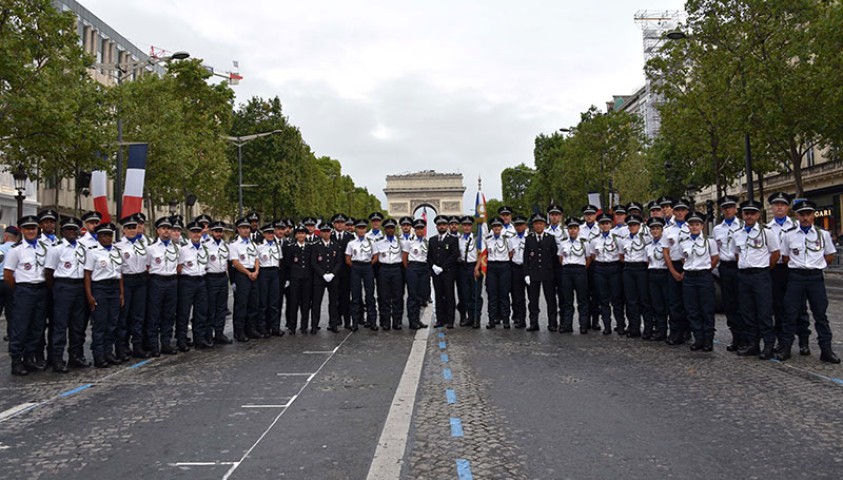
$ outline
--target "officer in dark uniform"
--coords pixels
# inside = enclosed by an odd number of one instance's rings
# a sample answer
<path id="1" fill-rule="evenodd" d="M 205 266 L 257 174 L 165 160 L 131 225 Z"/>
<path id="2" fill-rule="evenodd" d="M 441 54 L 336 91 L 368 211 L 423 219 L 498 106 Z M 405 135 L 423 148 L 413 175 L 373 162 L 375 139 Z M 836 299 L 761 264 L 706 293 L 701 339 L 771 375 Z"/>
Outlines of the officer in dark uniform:
<path id="1" fill-rule="evenodd" d="M 312 244 L 306 243 L 307 231 L 305 226 L 301 225 L 294 228 L 295 242 L 288 249 L 284 256 L 285 260 L 290 272 L 290 290 L 287 311 L 287 327 L 290 334 L 295 334 L 299 314 L 301 318 L 301 333 L 308 332 L 308 325 L 310 318 L 310 310 L 312 301 L 313 283 L 311 264 L 311 250 Z"/>
<path id="2" fill-rule="evenodd" d="M 390 217 L 383 222 L 385 237 L 375 243 L 375 249 L 378 259 L 378 291 L 379 313 L 382 330 L 389 330 L 393 328 L 398 330 L 402 329 L 404 280 L 403 269 L 403 253 L 401 241 L 395 233 L 397 222 Z"/>
<path id="3" fill-rule="evenodd" d="M 451 235 L 455 237 L 459 237 L 460 220 L 458 216 L 451 216 L 449 218 L 448 231 Z"/>
<path id="4" fill-rule="evenodd" d="M 512 320 L 516 329 L 526 327 L 527 304 L 526 294 L 527 284 L 525 279 L 526 275 L 524 263 L 524 247 L 527 235 L 527 218 L 522 215 L 514 215 L 511 224 L 515 233 L 508 238 L 511 251 L 511 271 L 512 269 L 511 294 Z M 506 237 L 506 229 L 502 232 Z"/>
<path id="5" fill-rule="evenodd" d="M 548 330 L 555 333 L 558 329 L 557 316 L 558 315 L 557 304 L 555 274 L 555 266 L 558 262 L 556 240 L 554 236 L 544 231 L 548 221 L 541 213 L 535 213 L 530 220 L 534 231 L 526 237 L 524 249 L 524 266 L 526 275 L 525 280 L 528 286 L 530 324 L 526 331 L 539 331 L 538 318 L 540 311 L 539 302 L 540 290 L 543 290 L 547 308 L 548 324 Z"/>
<path id="6" fill-rule="evenodd" d="M 342 321 L 344 328 L 351 329 L 351 297 L 350 274 L 351 270 L 344 260 L 344 256 L 347 245 L 352 239 L 354 235 L 346 231 L 345 227 L 346 223 L 349 219 L 346 215 L 339 213 L 332 218 L 334 229 L 332 233 L 332 240 L 337 246 L 340 253 L 340 268 L 336 280 L 339 317 Z"/>
<path id="7" fill-rule="evenodd" d="M 257 243 L 261 243 L 263 239 L 263 236 L 258 227 L 259 227 L 260 217 L 257 212 L 253 211 L 246 216 L 246 219 L 248 222 L 250 230 L 249 237 L 252 242 Z"/>
<path id="8" fill-rule="evenodd" d="M 319 239 L 319 235 L 316 228 L 317 224 L 317 219 L 311 216 L 303 218 L 302 222 L 306 229 L 305 242 L 309 244 L 315 243 Z"/>
<path id="9" fill-rule="evenodd" d="M 312 245 L 311 262 L 311 267 L 313 271 L 313 286 L 311 320 L 311 333 L 315 333 L 319 328 L 322 301 L 325 291 L 328 290 L 328 330 L 337 333 L 340 320 L 339 311 L 339 279 L 341 268 L 345 264 L 343 253 L 340 249 L 340 244 L 332 238 L 333 234 L 331 227 L 328 223 L 323 222 L 319 227 L 321 238 Z"/>
<path id="10" fill-rule="evenodd" d="M 403 264 L 406 272 L 407 290 L 407 308 L 409 328 L 413 330 L 429 327 L 428 325 L 420 321 L 420 308 L 429 295 L 423 287 L 430 284 L 430 274 L 427 259 L 429 244 L 424 234 L 426 223 L 424 219 L 416 219 L 412 222 L 415 233 L 413 238 L 402 242 L 403 256 Z"/>
<path id="11" fill-rule="evenodd" d="M 455 315 L 455 282 L 458 265 L 459 249 L 459 243 L 456 237 L 452 236 L 448 230 L 448 218 L 439 214 L 435 219 L 438 234 L 430 239 L 429 243 L 428 260 L 433 276 L 433 283 L 436 296 L 436 323 L 433 327 L 442 327 L 453 328 Z"/>

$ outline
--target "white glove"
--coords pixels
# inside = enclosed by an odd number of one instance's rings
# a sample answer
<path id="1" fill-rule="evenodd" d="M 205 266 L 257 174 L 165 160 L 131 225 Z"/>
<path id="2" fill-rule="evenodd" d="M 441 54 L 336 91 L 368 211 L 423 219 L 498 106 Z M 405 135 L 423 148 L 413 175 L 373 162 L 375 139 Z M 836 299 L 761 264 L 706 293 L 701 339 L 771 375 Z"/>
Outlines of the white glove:
<path id="1" fill-rule="evenodd" d="M 433 265 L 432 268 L 433 272 L 438 276 L 443 270 L 442 268 L 437 265 Z"/>
<path id="2" fill-rule="evenodd" d="M 289 281 L 286 281 L 284 287 L 285 289 L 289 287 L 290 283 Z"/>
<path id="3" fill-rule="evenodd" d="M 531 281 L 529 276 L 525 276 L 525 282 L 527 286 L 530 286 L 531 282 Z"/>
<path id="4" fill-rule="evenodd" d="M 231 285 L 232 291 L 232 292 L 236 292 L 236 283 Z"/>
<path id="5" fill-rule="evenodd" d="M 323 279 L 328 283 L 330 283 L 333 279 L 335 274 L 329 273 L 323 275 Z"/>

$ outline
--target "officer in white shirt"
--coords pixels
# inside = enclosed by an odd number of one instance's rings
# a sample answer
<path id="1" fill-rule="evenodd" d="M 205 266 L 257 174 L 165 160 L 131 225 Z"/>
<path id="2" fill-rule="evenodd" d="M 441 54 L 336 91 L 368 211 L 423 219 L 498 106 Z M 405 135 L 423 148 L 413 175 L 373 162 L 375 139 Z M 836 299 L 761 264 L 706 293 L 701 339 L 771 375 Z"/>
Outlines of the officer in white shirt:
<path id="1" fill-rule="evenodd" d="M 772 230 L 759 223 L 762 204 L 756 201 L 745 201 L 740 205 L 744 226 L 731 237 L 731 255 L 735 257 L 738 263 L 738 286 L 741 298 L 740 302 L 742 346 L 737 353 L 742 356 L 757 355 L 763 360 L 770 360 L 773 356 L 776 337 L 773 327 L 772 299 L 771 269 L 775 267 L 780 256 L 778 238 Z M 763 338 L 764 344 L 763 351 L 759 347 L 759 343 Z M 721 266 L 724 253 L 721 249 Z"/>
<path id="2" fill-rule="evenodd" d="M 560 259 L 562 313 L 560 319 L 560 332 L 569 333 L 573 331 L 574 300 L 576 294 L 576 302 L 579 321 L 580 334 L 587 334 L 590 326 L 588 284 L 587 268 L 591 263 L 591 253 L 588 240 L 580 235 L 582 220 L 572 217 L 566 222 L 567 232 L 564 239 L 557 240 L 557 251 Z"/>
<path id="3" fill-rule="evenodd" d="M 86 232 L 79 240 L 86 248 L 90 248 L 98 246 L 95 231 L 96 226 L 98 226 L 102 220 L 102 214 L 96 211 L 89 211 L 82 215 L 81 219 L 84 225 Z"/>
<path id="4" fill-rule="evenodd" d="M 612 207 L 613 224 L 612 233 L 621 238 L 625 237 L 628 233 L 628 229 L 626 223 L 627 212 L 625 206 L 619 204 Z"/>
<path id="5" fill-rule="evenodd" d="M 526 328 L 527 303 L 526 290 L 528 286 L 525 279 L 527 274 L 524 264 L 524 249 L 527 236 L 527 218 L 522 215 L 514 215 L 512 220 L 515 230 L 515 235 L 508 237 L 511 254 L 511 260 L 512 279 L 511 294 L 512 321 L 516 329 Z M 503 328 L 507 328 L 506 323 Z"/>
<path id="6" fill-rule="evenodd" d="M 46 369 L 46 364 L 43 360 L 42 333 L 45 329 L 47 294 L 44 270 L 47 252 L 47 246 L 38 239 L 37 218 L 33 215 L 26 215 L 17 222 L 23 237 L 22 241 L 8 251 L 4 265 L 4 280 L 14 293 L 13 313 L 10 320 L 9 351 L 12 362 L 12 375 L 20 376 L 27 375 L 29 371 L 38 371 Z"/>
<path id="7" fill-rule="evenodd" d="M 673 220 L 667 220 L 663 235 L 664 239 L 661 243 L 666 247 L 665 255 L 670 259 L 667 263 L 669 274 L 668 278 L 669 308 L 669 327 L 670 333 L 666 341 L 668 345 L 681 345 L 690 338 L 690 331 L 683 299 L 683 253 L 680 245 L 690 234 L 685 219 L 689 212 L 691 202 L 686 199 L 678 199 L 672 206 Z M 663 210 L 667 210 L 668 206 L 660 201 Z"/>
<path id="8" fill-rule="evenodd" d="M 674 213 L 675 205 L 676 201 L 672 198 L 668 196 L 662 196 L 657 202 L 661 208 L 662 212 L 662 218 L 664 218 L 666 223 L 665 226 L 665 230 L 675 224 L 675 217 Z M 686 199 L 679 199 L 684 203 L 686 203 Z M 682 221 L 684 222 L 684 216 Z"/>
<path id="9" fill-rule="evenodd" d="M 664 236 L 665 220 L 660 217 L 650 217 L 647 221 L 652 240 L 646 247 L 648 267 L 648 281 L 650 301 L 653 319 L 653 329 L 650 333 L 645 330 L 642 334 L 642 338 L 646 340 L 663 341 L 667 339 L 667 317 L 669 309 L 669 299 L 668 280 L 669 274 L 666 259 L 668 259 Z"/>
<path id="10" fill-rule="evenodd" d="M 566 226 L 563 222 L 563 208 L 556 204 L 551 203 L 547 209 L 549 223 L 545 232 L 553 236 L 557 243 L 559 243 L 567 238 L 567 230 Z"/>
<path id="11" fill-rule="evenodd" d="M 802 200 L 794 203 L 793 210 L 797 213 L 798 227 L 786 233 L 781 246 L 781 250 L 785 263 L 789 269 L 785 302 L 785 322 L 783 326 L 782 342 L 776 358 L 780 360 L 788 360 L 798 318 L 802 307 L 807 300 L 814 320 L 818 344 L 821 350 L 820 360 L 828 363 L 839 364 L 842 360 L 832 351 L 832 334 L 828 321 L 826 311 L 828 304 L 827 294 L 824 282 L 823 271 L 837 252 L 830 234 L 827 230 L 821 229 L 814 224 L 816 204 L 809 200 Z"/>
<path id="12" fill-rule="evenodd" d="M 259 262 L 257 248 L 251 237 L 251 227 L 248 218 L 244 217 L 235 221 L 238 237 L 229 245 L 230 253 L 230 260 L 234 268 L 234 300 L 233 323 L 235 340 L 239 342 L 248 342 L 250 338 L 260 338 L 255 329 L 257 325 L 259 301 L 259 287 L 257 282 L 259 274 Z"/>
<path id="13" fill-rule="evenodd" d="M 734 250 L 733 236 L 744 227 L 737 215 L 738 198 L 728 194 L 717 201 L 723 215 L 723 221 L 715 226 L 712 231 L 712 236 L 717 243 L 720 254 L 720 262 L 718 267 L 724 312 L 726 317 L 728 327 L 732 335 L 732 343 L 726 347 L 728 351 L 736 351 L 747 343 L 744 339 L 748 337 L 741 319 L 739 304 L 743 295 L 739 295 L 738 280 L 738 268 Z"/>
<path id="14" fill-rule="evenodd" d="M 192 335 L 193 345 L 200 350 L 213 347 L 213 331 L 207 323 L 207 312 L 208 302 L 207 298 L 206 269 L 209 259 L 209 254 L 205 246 L 202 242 L 202 226 L 194 221 L 187 224 L 188 236 L 188 244 L 179 249 L 179 258 L 178 271 L 179 275 L 178 302 L 178 311 L 176 327 L 177 348 L 183 352 L 189 351 L 188 334 L 188 324 L 192 318 Z"/>
<path id="15" fill-rule="evenodd" d="M 384 237 L 384 232 L 381 228 L 384 217 L 380 212 L 374 212 L 369 215 L 369 220 L 371 224 L 371 228 L 366 234 L 366 238 L 367 238 L 374 243 L 378 241 Z"/>
<path id="16" fill-rule="evenodd" d="M 457 279 L 457 290 L 458 298 L 457 309 L 460 314 L 460 326 L 470 326 L 475 329 L 480 327 L 480 312 L 482 312 L 483 302 L 475 272 L 480 273 L 477 269 L 477 247 L 475 237 L 472 231 L 475 224 L 474 216 L 466 215 L 460 218 L 461 232 L 458 237 L 459 253 Z"/>
<path id="17" fill-rule="evenodd" d="M 123 258 L 119 249 L 112 244 L 117 227 L 111 223 L 100 223 L 95 230 L 99 245 L 88 249 L 86 258 L 84 283 L 86 296 L 91 313 L 92 340 L 91 347 L 94 359 L 94 367 L 105 368 L 122 363 L 115 355 L 115 348 L 119 343 L 115 333 L 123 300 L 122 270 Z"/>
<path id="18" fill-rule="evenodd" d="M 230 249 L 228 244 L 223 238 L 225 224 L 221 221 L 214 221 L 209 226 L 211 240 L 204 244 L 208 252 L 208 263 L 206 267 L 206 281 L 208 292 L 208 322 L 209 328 L 213 329 L 213 344 L 218 345 L 232 344 L 232 340 L 224 334 L 227 312 L 227 305 L 229 293 L 229 282 L 228 273 Z"/>
<path id="19" fill-rule="evenodd" d="M 652 240 L 649 234 L 645 233 L 642 228 L 643 219 L 638 214 L 630 214 L 627 218 L 627 235 L 621 238 L 623 251 L 623 271 L 622 275 L 628 328 L 627 335 L 632 338 L 642 337 L 641 326 L 643 321 L 644 334 L 653 331 L 653 319 L 650 305 L 648 279 L 648 265 L 646 247 Z"/>
<path id="20" fill-rule="evenodd" d="M 621 262 L 623 253 L 621 238 L 613 233 L 613 216 L 604 212 L 596 218 L 601 231 L 600 235 L 592 239 L 589 246 L 592 256 L 592 264 L 590 268 L 594 269 L 594 281 L 597 292 L 598 303 L 603 323 L 603 335 L 610 335 L 612 331 L 612 312 L 614 312 L 617 333 L 622 336 L 626 334 L 625 319 L 623 315 L 623 287 Z"/>
<path id="21" fill-rule="evenodd" d="M 146 248 L 147 252 L 148 285 L 147 318 L 147 331 L 146 340 L 149 348 L 145 349 L 153 357 L 159 357 L 162 353 L 169 355 L 176 354 L 177 350 L 172 345 L 177 307 L 177 282 L 178 248 L 174 242 L 170 240 L 172 222 L 170 217 L 166 216 L 156 220 L 155 224 L 157 236 L 157 240 Z"/>
<path id="22" fill-rule="evenodd" d="M 45 267 L 45 276 L 46 282 L 52 293 L 52 319 L 50 349 L 50 355 L 53 371 L 57 373 L 68 373 L 68 368 L 63 359 L 65 348 L 68 344 L 68 332 L 70 337 L 69 357 L 74 367 L 88 366 L 83 353 L 85 340 L 86 320 L 85 312 L 86 308 L 83 280 L 86 250 L 77 240 L 78 234 L 81 227 L 81 220 L 73 217 L 67 219 L 61 228 L 61 233 L 64 238 L 52 248 L 48 248 Z"/>
<path id="23" fill-rule="evenodd" d="M 503 220 L 499 217 L 495 217 L 489 221 L 491 233 L 486 236 L 487 263 L 486 287 L 488 302 L 488 323 L 486 328 L 493 329 L 498 324 L 502 322 L 505 329 L 510 329 L 510 294 L 512 283 L 512 268 L 510 260 L 512 256 L 512 247 L 503 232 Z"/>
<path id="24" fill-rule="evenodd" d="M 590 204 L 582 207 L 581 212 L 583 216 L 583 220 L 580 226 L 579 237 L 588 242 L 600 234 L 600 229 L 596 219 L 598 208 Z M 599 330 L 602 328 L 600 322 L 600 311 L 596 287 L 594 283 L 594 268 L 587 268 L 589 303 L 590 328 L 594 330 Z"/>
<path id="25" fill-rule="evenodd" d="M 56 234 L 56 224 L 59 217 L 58 212 L 52 209 L 45 209 L 38 212 L 38 216 L 39 228 L 41 232 L 40 240 L 49 247 L 52 247 L 58 244 L 61 240 Z"/>
<path id="26" fill-rule="evenodd" d="M 407 300 L 406 304 L 408 316 L 409 329 L 414 330 L 421 328 L 427 328 L 428 325 L 420 321 L 420 310 L 423 303 L 427 301 L 429 297 L 430 271 L 427 261 L 427 256 L 429 248 L 428 241 L 425 235 L 426 223 L 425 219 L 414 219 L 413 226 L 415 233 L 413 239 L 402 242 L 403 256 L 403 264 L 405 268 L 407 287 Z"/>
<path id="27" fill-rule="evenodd" d="M 373 266 L 377 261 L 377 254 L 373 241 L 366 232 L 368 222 L 364 219 L 357 219 L 355 223 L 355 238 L 348 243 L 345 253 L 346 263 L 351 268 L 352 322 L 352 331 L 357 331 L 360 325 L 368 326 L 371 330 L 377 330 L 377 312 L 374 293 L 375 287 Z M 366 315 L 364 323 L 364 304 Z"/>
<path id="28" fill-rule="evenodd" d="M 699 212 L 692 212 L 687 219 L 689 234 L 685 239 L 680 241 L 680 245 L 684 261 L 683 266 L 683 299 L 690 329 L 694 337 L 694 342 L 691 346 L 692 351 L 701 351 L 709 352 L 713 350 L 713 344 L 715 325 L 714 309 L 715 297 L 714 282 L 711 270 L 716 266 L 719 259 L 719 252 L 716 241 L 707 237 L 702 231 L 705 215 Z"/>
<path id="29" fill-rule="evenodd" d="M 404 289 L 403 256 L 403 251 L 400 239 L 396 234 L 397 221 L 388 217 L 383 223 L 384 237 L 374 243 L 378 260 L 378 296 L 379 316 L 382 329 L 389 330 L 392 326 L 401 329 L 403 315 L 404 303 L 403 293 Z"/>
<path id="30" fill-rule="evenodd" d="M 140 229 L 140 214 L 133 214 L 121 220 L 123 231 L 122 239 L 115 245 L 120 249 L 123 259 L 123 266 L 122 270 L 124 302 L 121 310 L 116 334 L 121 343 L 121 347 L 117 357 L 128 361 L 128 348 L 131 343 L 131 355 L 136 358 L 141 359 L 149 358 L 149 354 L 144 348 L 145 323 L 148 282 L 147 265 L 147 243 Z"/>
<path id="31" fill-rule="evenodd" d="M 272 222 L 264 225 L 259 229 L 263 235 L 263 242 L 257 246 L 260 270 L 258 281 L 259 301 L 259 307 L 257 333 L 265 338 L 272 336 L 283 336 L 284 332 L 280 328 L 281 303 L 280 298 L 281 292 L 279 271 L 283 255 L 281 248 L 275 236 L 275 229 Z"/>
<path id="32" fill-rule="evenodd" d="M 774 322 L 774 330 L 778 339 L 778 343 L 782 344 L 782 327 L 785 317 L 784 303 L 787 287 L 787 282 L 789 274 L 789 269 L 783 266 L 783 254 L 777 263 L 783 268 L 776 268 L 771 271 L 772 281 L 772 291 Z M 777 237 L 780 245 L 786 232 L 797 228 L 797 223 L 792 220 L 788 214 L 792 200 L 791 196 L 783 192 L 779 192 L 769 195 L 768 201 L 774 217 L 767 225 Z M 796 328 L 800 355 L 806 356 L 810 354 L 809 338 L 811 333 L 810 324 L 810 318 L 807 312 L 807 305 L 803 305 L 802 311 L 797 319 Z"/>
<path id="33" fill-rule="evenodd" d="M 514 224 L 512 223 L 513 217 L 513 210 L 511 206 L 503 206 L 499 207 L 498 212 L 499 217 L 503 224 L 501 233 L 504 237 L 508 239 L 516 235 L 516 230 Z"/>

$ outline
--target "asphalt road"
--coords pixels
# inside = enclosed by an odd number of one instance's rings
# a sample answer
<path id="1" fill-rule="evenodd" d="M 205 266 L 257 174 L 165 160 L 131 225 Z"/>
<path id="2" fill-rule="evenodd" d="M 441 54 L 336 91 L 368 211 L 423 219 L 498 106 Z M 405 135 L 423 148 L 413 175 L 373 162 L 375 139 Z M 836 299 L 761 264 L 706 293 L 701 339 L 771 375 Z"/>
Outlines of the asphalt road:
<path id="1" fill-rule="evenodd" d="M 843 479 L 843 367 L 819 363 L 816 345 L 813 355 L 782 363 L 739 358 L 725 351 L 728 335 L 723 318 L 718 318 L 718 343 L 710 354 L 615 336 L 456 328 L 422 333 L 415 343 L 412 331 L 300 334 L 165 357 L 104 370 L 90 369 L 63 375 L 46 372 L 19 379 L 9 376 L 9 358 L 0 359 L 0 478 L 366 479 L 383 431 L 395 432 L 402 406 L 410 412 L 404 457 L 390 459 L 404 478 L 427 479 L 782 478 Z M 830 314 L 837 352 L 843 354 L 843 280 L 829 278 Z M 410 405 L 395 392 L 403 376 L 411 371 L 414 343 L 424 356 Z"/>

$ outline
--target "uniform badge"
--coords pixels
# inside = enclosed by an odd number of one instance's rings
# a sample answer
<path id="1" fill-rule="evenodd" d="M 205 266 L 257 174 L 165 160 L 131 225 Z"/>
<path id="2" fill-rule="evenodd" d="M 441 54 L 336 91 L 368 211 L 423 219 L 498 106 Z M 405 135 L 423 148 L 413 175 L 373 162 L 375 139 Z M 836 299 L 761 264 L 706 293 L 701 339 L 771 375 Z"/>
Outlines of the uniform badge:
<path id="1" fill-rule="evenodd" d="M 317 261 L 321 262 L 323 259 L 324 258 L 320 255 L 321 256 L 317 256 Z"/>
<path id="2" fill-rule="evenodd" d="M 156 257 L 154 261 L 155 261 L 156 264 L 160 265 L 162 261 L 160 257 Z"/>
<path id="3" fill-rule="evenodd" d="M 192 261 L 188 261 L 186 264 L 186 265 L 188 268 L 192 268 L 193 267 L 193 263 Z"/>
<path id="4" fill-rule="evenodd" d="M 211 261 L 216 261 L 216 257 L 215 255 L 211 255 L 210 258 Z"/>
<path id="5" fill-rule="evenodd" d="M 414 248 L 413 250 L 413 254 L 416 255 L 420 252 L 419 251 L 418 248 Z"/>
<path id="6" fill-rule="evenodd" d="M 799 249 L 797 248 L 793 248 L 792 250 L 794 254 L 798 256 L 799 254 Z"/>
<path id="7" fill-rule="evenodd" d="M 816 247 L 819 248 L 822 246 L 821 239 L 820 241 L 819 237 L 815 243 Z"/>
<path id="8" fill-rule="evenodd" d="M 73 268 L 71 262 L 65 262 L 64 264 L 64 268 L 67 269 Z"/>
<path id="9" fill-rule="evenodd" d="M 32 265 L 29 263 L 24 263 L 23 266 L 24 270 L 27 271 L 31 270 L 32 269 Z"/>
<path id="10" fill-rule="evenodd" d="M 294 257 L 293 260 L 294 263 L 298 263 L 299 260 L 298 257 Z"/>
<path id="11" fill-rule="evenodd" d="M 128 251 L 124 253 L 124 257 L 125 259 L 129 259 L 130 258 L 130 254 Z"/>
<path id="12" fill-rule="evenodd" d="M 108 264 L 106 260 L 101 260 L 99 263 L 101 268 L 106 268 Z"/>
<path id="13" fill-rule="evenodd" d="M 264 254 L 261 256 L 261 260 L 266 261 L 268 260 L 268 256 L 265 254 Z"/>
<path id="14" fill-rule="evenodd" d="M 352 249 L 352 256 L 356 256 L 358 252 L 358 250 L 356 249 Z"/>
<path id="15" fill-rule="evenodd" d="M 246 259 L 246 255 L 244 254 L 240 254 L 240 260 L 242 261 Z"/>
<path id="16" fill-rule="evenodd" d="M 535 252 L 532 252 L 531 250 L 530 257 L 531 257 L 535 256 Z"/>

